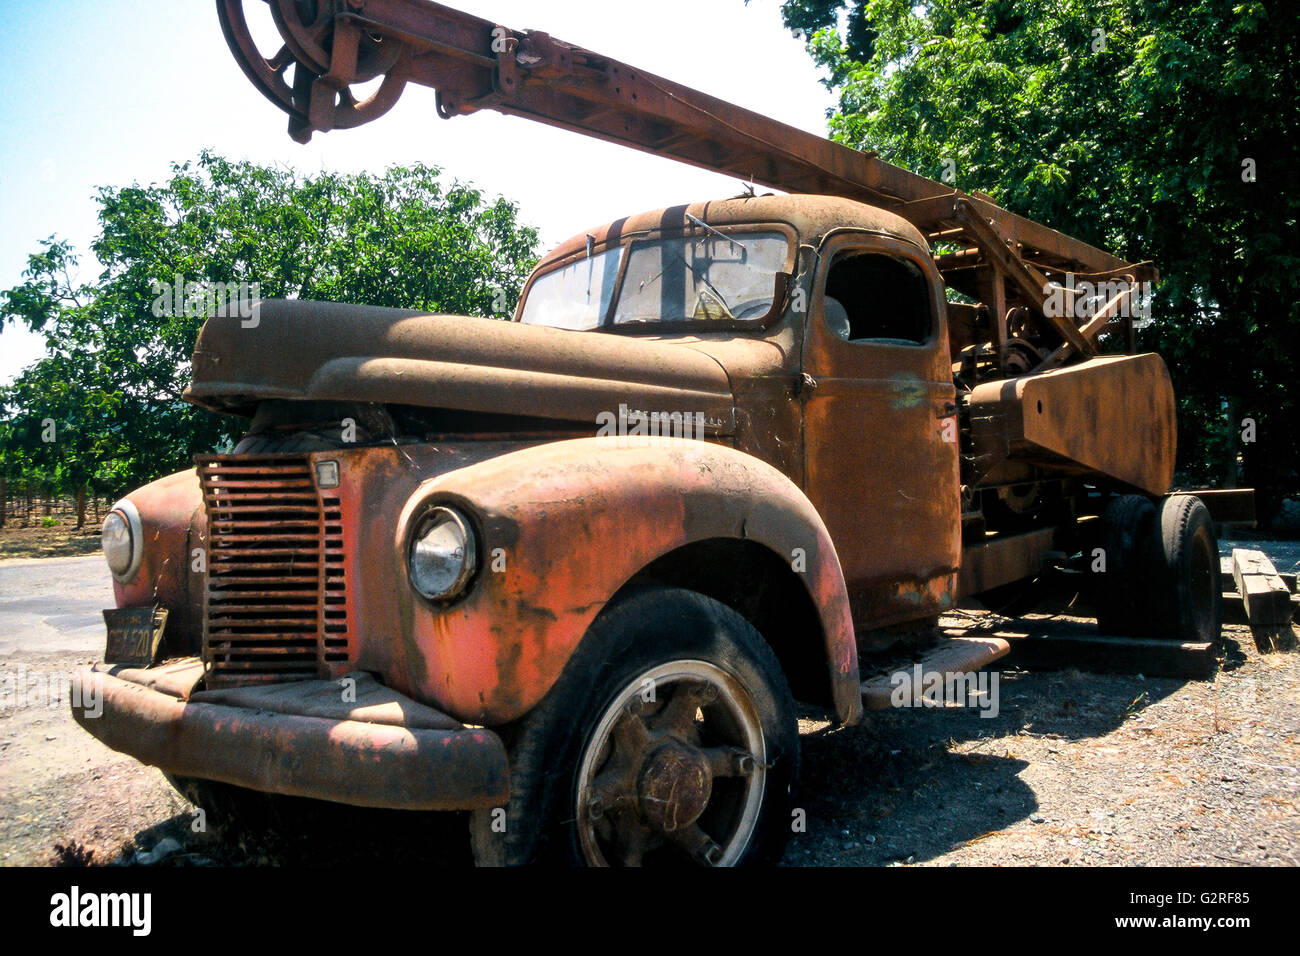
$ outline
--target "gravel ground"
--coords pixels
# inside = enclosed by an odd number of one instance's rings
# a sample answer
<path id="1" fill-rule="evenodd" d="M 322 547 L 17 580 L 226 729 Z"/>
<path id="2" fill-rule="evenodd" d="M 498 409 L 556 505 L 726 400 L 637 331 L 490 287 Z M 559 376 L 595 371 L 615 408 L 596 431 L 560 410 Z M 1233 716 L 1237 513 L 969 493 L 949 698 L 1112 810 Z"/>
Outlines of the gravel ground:
<path id="1" fill-rule="evenodd" d="M 1226 627 L 1227 660 L 1213 682 L 1079 673 L 1008 671 L 1001 673 L 999 716 L 986 719 L 969 710 L 897 710 L 870 715 L 866 725 L 846 731 L 806 722 L 804 789 L 810 831 L 793 842 L 785 862 L 798 865 L 1298 865 L 1300 852 L 1300 654 L 1259 655 L 1245 626 Z"/>

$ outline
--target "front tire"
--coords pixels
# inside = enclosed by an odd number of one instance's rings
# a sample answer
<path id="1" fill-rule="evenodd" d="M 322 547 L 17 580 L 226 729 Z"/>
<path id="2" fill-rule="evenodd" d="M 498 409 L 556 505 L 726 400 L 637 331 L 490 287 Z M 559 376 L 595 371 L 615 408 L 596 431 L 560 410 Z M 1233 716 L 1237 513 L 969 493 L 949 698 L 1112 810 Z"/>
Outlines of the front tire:
<path id="1" fill-rule="evenodd" d="M 778 861 L 791 830 L 790 806 L 799 766 L 798 725 L 789 689 L 773 652 L 751 624 L 733 610 L 696 592 L 656 587 L 635 593 L 599 617 L 550 692 L 509 734 L 512 794 L 506 807 L 475 812 L 471 819 L 472 845 L 479 865 L 517 865 L 536 862 L 597 866 L 644 865 L 738 865 Z"/>
<path id="2" fill-rule="evenodd" d="M 205 813 L 205 825 L 212 828 L 222 839 L 232 844 L 240 841 L 263 842 L 277 827 L 279 820 L 275 799 L 272 795 L 220 782 L 163 773 L 167 780 L 180 795 Z"/>

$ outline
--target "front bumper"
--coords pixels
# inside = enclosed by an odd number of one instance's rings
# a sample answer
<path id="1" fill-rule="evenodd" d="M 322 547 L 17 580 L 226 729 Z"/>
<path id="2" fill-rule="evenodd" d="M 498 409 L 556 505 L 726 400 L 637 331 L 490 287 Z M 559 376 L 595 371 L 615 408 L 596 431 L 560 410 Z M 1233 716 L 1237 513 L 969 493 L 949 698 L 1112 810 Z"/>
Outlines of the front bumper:
<path id="1" fill-rule="evenodd" d="M 454 810 L 484 808 L 502 805 L 508 796 L 508 762 L 501 738 L 487 729 L 465 727 L 448 716 L 378 685 L 368 674 L 350 675 L 352 686 L 329 680 L 191 693 L 203 668 L 196 659 L 149 670 L 133 670 L 103 664 L 77 669 L 72 680 L 73 715 L 79 724 L 104 744 L 173 775 L 213 780 L 263 792 L 313 798 L 358 806 L 412 810 Z"/>

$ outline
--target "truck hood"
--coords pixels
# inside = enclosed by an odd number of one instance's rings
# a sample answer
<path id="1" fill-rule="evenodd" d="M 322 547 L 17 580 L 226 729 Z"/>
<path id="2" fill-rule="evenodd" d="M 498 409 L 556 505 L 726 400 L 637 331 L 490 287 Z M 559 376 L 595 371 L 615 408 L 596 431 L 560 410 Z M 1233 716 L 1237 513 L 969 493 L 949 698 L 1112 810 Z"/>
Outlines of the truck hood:
<path id="1" fill-rule="evenodd" d="M 526 416 L 576 423 L 595 423 L 602 412 L 617 415 L 622 404 L 632 411 L 702 415 L 706 434 L 727 435 L 734 433 L 734 401 L 727 374 L 717 360 L 695 348 L 610 334 L 566 331 L 490 319 L 430 314 L 414 311 L 302 301 L 270 300 L 261 302 L 251 318 L 213 317 L 201 329 L 193 357 L 193 382 L 184 395 L 189 402 L 215 411 L 251 415 L 260 401 L 268 399 L 340 401 L 406 405 Z"/>

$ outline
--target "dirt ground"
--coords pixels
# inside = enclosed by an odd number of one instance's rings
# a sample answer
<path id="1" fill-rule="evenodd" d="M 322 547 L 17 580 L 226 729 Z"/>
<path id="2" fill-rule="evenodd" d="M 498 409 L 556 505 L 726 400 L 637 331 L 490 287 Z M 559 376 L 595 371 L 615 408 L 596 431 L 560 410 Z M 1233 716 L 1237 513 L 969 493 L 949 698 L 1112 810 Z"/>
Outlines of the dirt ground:
<path id="1" fill-rule="evenodd" d="M 1080 673 L 1076 671 L 1032 672 L 1011 669 L 1001 672 L 999 716 L 982 719 L 977 711 L 895 710 L 870 715 L 866 726 L 850 730 L 810 727 L 806 729 L 804 789 L 810 823 L 808 834 L 793 843 L 785 862 L 798 865 L 1298 865 L 1300 854 L 1300 654 L 1259 654 L 1245 626 L 1225 627 L 1226 658 L 1213 682 Z"/>
<path id="2" fill-rule="evenodd" d="M 46 527 L 37 519 L 35 524 L 25 528 L 12 521 L 0 530 L 0 560 L 60 557 L 98 553 L 100 549 L 100 525 L 93 520 L 93 515 L 88 515 L 86 524 L 77 531 L 74 520 L 56 517 L 54 526 Z"/>
<path id="3" fill-rule="evenodd" d="M 795 835 L 785 858 L 786 865 L 1300 865 L 1300 654 L 1259 655 L 1245 627 L 1229 626 L 1226 662 L 1213 682 L 1006 669 L 1000 672 L 1000 712 L 990 720 L 975 710 L 898 710 L 869 714 L 863 726 L 839 730 L 811 717 L 801 722 L 804 756 L 801 808 L 806 809 L 806 831 Z M 66 701 L 46 705 L 70 670 L 95 655 L 23 653 L 0 658 L 0 686 L 12 688 L 20 677 L 28 689 L 23 706 L 0 707 L 0 855 L 6 865 L 157 862 L 167 865 L 303 863 L 330 865 L 364 858 L 462 867 L 469 863 L 463 818 L 370 813 L 291 802 L 273 839 L 222 841 L 211 832 L 195 833 L 193 811 L 157 771 L 106 749 L 72 722 Z M 304 808 L 312 822 L 299 827 Z"/>

